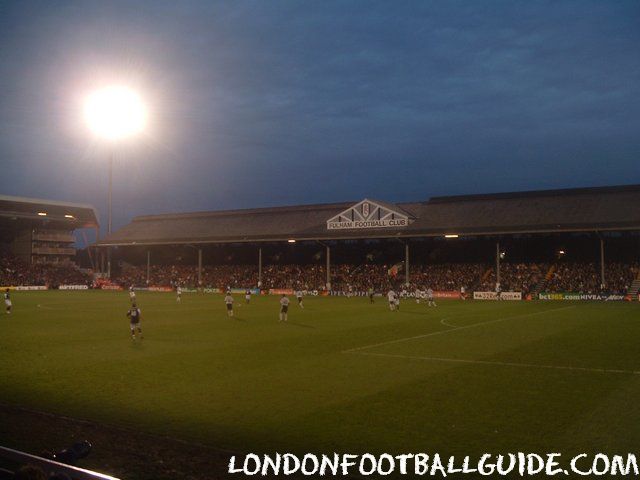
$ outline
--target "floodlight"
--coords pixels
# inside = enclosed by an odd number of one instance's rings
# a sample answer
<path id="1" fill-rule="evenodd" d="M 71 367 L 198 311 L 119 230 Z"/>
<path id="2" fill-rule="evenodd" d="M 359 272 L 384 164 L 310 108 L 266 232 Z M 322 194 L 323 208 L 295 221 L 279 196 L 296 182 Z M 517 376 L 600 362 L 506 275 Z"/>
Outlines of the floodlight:
<path id="1" fill-rule="evenodd" d="M 69 214 L 65 214 L 64 217 L 68 219 L 72 219 L 76 218 L 74 216 Z"/>
<path id="2" fill-rule="evenodd" d="M 290 239 L 286 242 L 291 243 L 296 243 L 296 240 L 294 239 Z"/>
<path id="3" fill-rule="evenodd" d="M 457 238 L 460 236 L 457 234 L 445 234 L 444 237 L 449 239 L 453 238 Z"/>
<path id="4" fill-rule="evenodd" d="M 109 140 L 119 140 L 141 132 L 145 127 L 147 119 L 146 109 L 139 95 L 128 87 L 120 86 L 110 86 L 94 92 L 86 98 L 84 109 L 85 118 L 93 133 Z"/>
<path id="5" fill-rule="evenodd" d="M 40 216 L 47 216 L 47 213 L 45 212 L 38 212 L 37 215 Z"/>

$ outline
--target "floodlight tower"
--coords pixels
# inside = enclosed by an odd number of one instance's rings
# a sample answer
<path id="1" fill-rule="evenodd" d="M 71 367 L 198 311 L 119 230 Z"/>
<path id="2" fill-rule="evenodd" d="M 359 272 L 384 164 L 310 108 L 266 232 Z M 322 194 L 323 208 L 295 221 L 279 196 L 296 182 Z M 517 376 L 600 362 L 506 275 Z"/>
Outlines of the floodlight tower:
<path id="1" fill-rule="evenodd" d="M 89 127 L 96 136 L 108 142 L 110 148 L 108 164 L 108 234 L 112 234 L 112 199 L 113 165 L 114 148 L 117 143 L 142 132 L 146 126 L 147 118 L 147 111 L 139 95 L 130 88 L 123 86 L 109 86 L 91 93 L 86 99 L 84 109 L 85 119 Z M 108 261 L 107 265 L 109 278 L 111 273 L 110 250 L 107 249 Z"/>

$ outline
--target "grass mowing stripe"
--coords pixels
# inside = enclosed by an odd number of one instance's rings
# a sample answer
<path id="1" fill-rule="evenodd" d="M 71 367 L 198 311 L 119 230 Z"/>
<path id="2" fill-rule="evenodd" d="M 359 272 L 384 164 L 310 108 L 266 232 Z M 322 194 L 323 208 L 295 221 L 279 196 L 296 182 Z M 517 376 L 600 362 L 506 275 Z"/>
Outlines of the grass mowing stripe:
<path id="1" fill-rule="evenodd" d="M 550 309 L 546 309 L 541 311 L 518 315 L 500 318 L 484 322 L 481 322 L 465 326 L 455 327 L 448 330 L 442 330 L 425 334 L 410 337 L 402 338 L 374 344 L 348 349 L 341 352 L 344 353 L 354 353 L 373 348 L 393 344 L 399 343 L 416 339 L 424 338 L 467 329 L 483 326 L 513 319 L 533 316 L 550 312 L 573 308 L 576 306 L 568 306 Z"/>

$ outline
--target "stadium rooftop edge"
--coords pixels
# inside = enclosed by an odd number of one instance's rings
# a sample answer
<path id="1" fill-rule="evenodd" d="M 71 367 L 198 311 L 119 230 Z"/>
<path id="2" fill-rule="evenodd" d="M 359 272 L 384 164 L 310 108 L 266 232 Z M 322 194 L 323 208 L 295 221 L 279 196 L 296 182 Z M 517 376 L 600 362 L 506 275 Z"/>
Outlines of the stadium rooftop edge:
<path id="1" fill-rule="evenodd" d="M 394 204 L 372 200 L 338 203 L 220 211 L 140 216 L 97 244 L 98 246 L 218 243 L 321 240 L 429 237 L 449 234 L 472 235 L 640 230 L 640 185 L 621 186 L 454 196 L 432 198 L 427 201 Z M 388 218 L 390 222 L 358 222 L 368 215 L 365 220 Z"/>
<path id="2" fill-rule="evenodd" d="M 91 205 L 24 197 L 0 195 L 0 219 L 7 221 L 45 221 L 49 223 L 74 229 L 79 228 L 97 228 L 99 224 L 97 210 Z"/>

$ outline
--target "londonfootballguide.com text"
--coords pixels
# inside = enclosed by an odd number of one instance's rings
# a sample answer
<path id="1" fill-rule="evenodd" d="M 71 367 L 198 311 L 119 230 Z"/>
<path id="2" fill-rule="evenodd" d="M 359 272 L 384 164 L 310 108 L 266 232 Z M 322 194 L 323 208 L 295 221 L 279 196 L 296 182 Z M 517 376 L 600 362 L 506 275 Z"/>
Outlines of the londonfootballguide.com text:
<path id="1" fill-rule="evenodd" d="M 574 475 L 579 476 L 616 476 L 639 475 L 636 454 L 615 455 L 611 456 L 600 453 L 591 456 L 585 453 L 577 455 L 564 462 L 560 453 L 550 453 L 543 455 L 520 452 L 496 455 L 486 453 L 476 459 L 466 456 L 461 458 L 453 456 L 448 457 L 437 454 L 430 455 L 425 453 L 391 455 L 387 454 L 376 455 L 368 454 L 343 454 L 317 455 L 309 453 L 302 456 L 291 454 L 258 455 L 251 453 L 236 461 L 236 456 L 231 456 L 227 473 L 234 474 L 267 476 L 300 474 L 304 475 L 335 476 L 360 475 L 364 476 L 377 475 L 384 476 L 393 474 L 444 477 L 455 474 L 463 474 L 479 476 L 501 475 L 534 476 Z"/>

